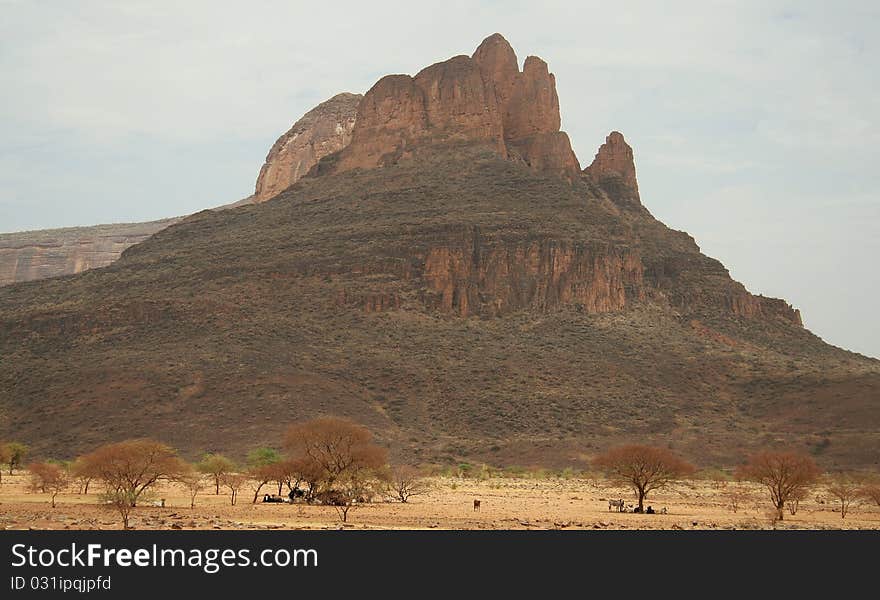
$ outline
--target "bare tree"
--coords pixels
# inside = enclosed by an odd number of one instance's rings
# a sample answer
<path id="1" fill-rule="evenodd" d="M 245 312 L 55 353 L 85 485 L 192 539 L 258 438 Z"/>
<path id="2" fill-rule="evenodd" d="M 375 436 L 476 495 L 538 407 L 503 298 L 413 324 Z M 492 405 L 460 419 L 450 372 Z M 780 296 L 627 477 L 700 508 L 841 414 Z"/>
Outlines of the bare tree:
<path id="1" fill-rule="evenodd" d="M 194 465 L 181 461 L 179 471 L 172 479 L 180 484 L 186 489 L 191 501 L 190 508 L 194 508 L 196 496 L 206 487 L 206 483 L 201 473 L 196 469 Z"/>
<path id="2" fill-rule="evenodd" d="M 613 477 L 632 488 L 638 497 L 638 510 L 644 512 L 644 500 L 649 493 L 694 472 L 694 467 L 667 449 L 640 445 L 628 445 L 612 449 L 594 460 L 594 464 L 607 472 Z"/>
<path id="3" fill-rule="evenodd" d="M 787 502 L 799 499 L 817 479 L 821 472 L 811 457 L 802 453 L 778 451 L 763 451 L 749 457 L 748 461 L 737 470 L 737 478 L 756 482 L 767 488 L 770 493 L 772 503 L 777 513 L 777 520 L 783 520 L 783 510 Z"/>
<path id="4" fill-rule="evenodd" d="M 736 482 L 726 482 L 722 489 L 722 494 L 728 502 L 728 506 L 732 512 L 737 513 L 740 507 L 746 504 L 751 497 L 751 492 L 743 484 Z"/>
<path id="5" fill-rule="evenodd" d="M 310 483 L 310 497 L 323 497 L 331 504 L 338 507 L 343 521 L 347 520 L 348 510 L 365 494 L 370 492 L 370 488 L 377 479 L 379 471 L 386 465 L 387 450 L 372 442 L 372 435 L 368 429 L 349 420 L 332 417 L 326 417 L 292 425 L 285 434 L 284 445 L 292 460 L 291 468 L 302 473 L 304 480 L 313 479 Z"/>
<path id="6" fill-rule="evenodd" d="M 219 495 L 219 489 L 224 475 L 232 472 L 235 468 L 235 464 L 228 458 L 220 454 L 209 453 L 204 456 L 197 466 L 198 470 L 212 477 L 215 487 L 215 495 Z"/>
<path id="7" fill-rule="evenodd" d="M 867 484 L 863 487 L 861 491 L 862 497 L 870 501 L 875 503 L 880 507 L 880 484 L 871 482 Z"/>
<path id="8" fill-rule="evenodd" d="M 148 439 L 136 439 L 105 445 L 82 457 L 87 467 L 105 485 L 104 501 L 117 509 L 122 517 L 124 528 L 129 529 L 129 514 L 141 495 L 162 477 L 173 479 L 181 471 L 181 461 L 177 458 L 173 449 L 159 442 Z"/>
<path id="9" fill-rule="evenodd" d="M 56 496 L 67 488 L 68 482 L 68 475 L 65 469 L 61 465 L 48 462 L 31 463 L 27 468 L 31 476 L 31 489 L 51 494 L 51 505 L 54 509 L 55 505 Z"/>
<path id="10" fill-rule="evenodd" d="M 864 478 L 850 474 L 839 474 L 831 477 L 827 487 L 829 493 L 840 501 L 841 518 L 844 519 L 848 513 L 852 504 L 863 496 L 864 486 Z"/>
<path id="11" fill-rule="evenodd" d="M 236 504 L 239 491 L 248 479 L 245 475 L 237 473 L 228 473 L 224 473 L 221 478 L 221 483 L 230 490 L 231 494 L 230 501 L 231 499 L 231 506 Z"/>
<path id="12" fill-rule="evenodd" d="M 415 467 L 408 465 L 398 465 L 391 468 L 390 479 L 391 489 L 398 500 L 403 503 L 407 503 L 410 497 L 427 493 L 430 489 L 430 484 L 425 478 L 421 470 Z"/>

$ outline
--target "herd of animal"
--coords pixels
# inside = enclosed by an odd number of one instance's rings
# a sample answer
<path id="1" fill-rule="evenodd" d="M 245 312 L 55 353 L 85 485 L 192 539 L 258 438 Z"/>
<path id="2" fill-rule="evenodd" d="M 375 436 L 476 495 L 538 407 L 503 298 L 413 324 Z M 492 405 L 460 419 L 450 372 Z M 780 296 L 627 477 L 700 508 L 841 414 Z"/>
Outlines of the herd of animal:
<path id="1" fill-rule="evenodd" d="M 616 508 L 618 512 L 633 513 L 637 513 L 642 512 L 640 508 L 632 504 L 628 504 L 622 499 L 608 499 L 608 507 L 609 513 L 612 509 Z M 647 514 L 654 514 L 658 512 L 661 514 L 667 514 L 667 508 L 663 507 L 659 511 L 655 511 L 652 506 L 648 506 L 644 512 Z"/>
<path id="2" fill-rule="evenodd" d="M 626 503 L 623 499 L 608 499 L 608 508 L 609 512 L 615 509 L 619 512 L 624 513 L 637 513 L 642 512 L 638 506 Z M 262 500 L 265 503 L 293 503 L 295 499 L 304 495 L 303 490 L 295 489 L 290 492 L 287 498 L 273 494 L 265 494 Z M 667 508 L 663 507 L 659 511 L 655 511 L 652 506 L 648 506 L 644 512 L 647 514 L 667 514 Z M 338 499 L 328 497 L 326 498 L 319 498 L 322 504 L 336 504 Z M 473 499 L 473 511 L 480 511 L 481 507 L 481 500 Z"/>

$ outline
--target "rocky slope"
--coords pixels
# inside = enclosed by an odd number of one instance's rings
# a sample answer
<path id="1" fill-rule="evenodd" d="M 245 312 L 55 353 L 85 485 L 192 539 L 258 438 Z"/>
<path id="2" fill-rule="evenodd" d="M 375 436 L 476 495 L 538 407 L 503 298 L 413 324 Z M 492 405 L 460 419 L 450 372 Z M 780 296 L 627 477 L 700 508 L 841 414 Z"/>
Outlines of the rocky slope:
<path id="1" fill-rule="evenodd" d="M 62 456 L 135 433 L 163 438 L 192 456 L 209 449 L 244 454 L 249 448 L 275 444 L 287 422 L 323 414 L 346 415 L 370 426 L 397 457 L 423 461 L 583 466 L 594 453 L 615 443 L 642 441 L 670 446 L 703 465 L 733 465 L 755 448 L 781 446 L 809 450 L 828 466 L 876 466 L 880 429 L 880 362 L 829 346 L 802 327 L 799 312 L 783 300 L 752 295 L 719 262 L 702 254 L 692 237 L 656 221 L 641 202 L 632 150 L 619 133 L 611 133 L 590 166 L 581 171 L 560 131 L 552 79 L 535 59 L 520 71 L 501 36 L 491 36 L 472 57 L 454 57 L 417 74 L 384 77 L 361 99 L 349 146 L 320 160 L 304 177 L 269 202 L 195 214 L 130 248 L 110 267 L 75 276 L 0 288 L 0 437 L 22 438 L 40 452 Z"/>

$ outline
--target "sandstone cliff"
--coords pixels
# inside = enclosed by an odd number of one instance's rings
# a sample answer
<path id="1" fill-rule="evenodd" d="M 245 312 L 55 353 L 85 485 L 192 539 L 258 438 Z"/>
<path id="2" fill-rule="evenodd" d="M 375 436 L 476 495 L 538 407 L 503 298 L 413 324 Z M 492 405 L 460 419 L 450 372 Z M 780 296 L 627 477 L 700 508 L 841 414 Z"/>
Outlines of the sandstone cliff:
<path id="1" fill-rule="evenodd" d="M 606 137 L 606 141 L 599 149 L 591 165 L 585 168 L 583 173 L 590 181 L 604 190 L 615 203 L 623 207 L 632 207 L 641 206 L 635 170 L 633 151 L 620 132 L 613 131 Z"/>
<path id="2" fill-rule="evenodd" d="M 259 173 L 252 201 L 256 203 L 264 202 L 290 186 L 302 177 L 323 157 L 343 149 L 350 141 L 356 119 L 358 102 L 363 98 L 361 94 L 340 93 L 310 110 L 276 141 L 267 156 L 266 160 Z"/>
<path id="3" fill-rule="evenodd" d="M 176 217 L 152 222 L 104 225 L 0 234 L 0 286 L 18 282 L 78 273 L 90 269 L 106 266 L 118 259 L 123 250 L 146 239 L 155 233 L 179 221 Z"/>
<path id="4" fill-rule="evenodd" d="M 416 75 L 390 75 L 382 78 L 368 91 L 361 101 L 350 144 L 336 157 L 329 171 L 342 172 L 357 168 L 372 168 L 391 165 L 441 144 L 463 143 L 485 147 L 501 157 L 521 161 L 538 171 L 574 179 L 580 169 L 566 133 L 560 131 L 559 106 L 554 77 L 543 60 L 533 56 L 527 58 L 520 72 L 516 56 L 506 39 L 496 33 L 482 42 L 472 56 L 457 56 L 425 68 Z"/>

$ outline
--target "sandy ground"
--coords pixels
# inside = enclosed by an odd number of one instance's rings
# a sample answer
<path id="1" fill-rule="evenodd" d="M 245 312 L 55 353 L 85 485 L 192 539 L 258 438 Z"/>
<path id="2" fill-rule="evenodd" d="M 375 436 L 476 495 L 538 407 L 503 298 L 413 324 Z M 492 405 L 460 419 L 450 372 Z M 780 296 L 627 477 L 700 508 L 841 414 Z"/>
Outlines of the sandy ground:
<path id="1" fill-rule="evenodd" d="M 215 496 L 213 486 L 197 496 L 195 508 L 190 508 L 188 495 L 175 485 L 163 483 L 150 495 L 150 501 L 165 497 L 165 508 L 140 505 L 131 514 L 131 527 L 138 529 L 334 529 L 342 527 L 380 529 L 753 529 L 787 528 L 810 529 L 880 529 L 880 507 L 863 502 L 852 506 L 845 519 L 841 519 L 839 505 L 821 485 L 813 488 L 794 516 L 786 510 L 783 521 L 773 524 L 767 492 L 752 486 L 734 513 L 725 489 L 710 481 L 687 481 L 652 493 L 645 502 L 658 510 L 666 506 L 668 513 L 651 515 L 609 512 L 607 498 L 622 498 L 634 504 L 633 494 L 604 480 L 549 478 L 496 478 L 484 480 L 433 477 L 429 493 L 411 498 L 409 502 L 381 501 L 353 506 L 344 525 L 335 507 L 298 504 L 252 504 L 253 489 L 242 488 L 237 505 L 231 506 L 228 491 Z M 51 508 L 49 495 L 29 491 L 27 473 L 4 474 L 0 490 L 0 529 L 122 529 L 122 520 L 114 509 L 101 505 L 96 484 L 88 495 L 65 492 L 56 498 L 56 508 Z M 475 498 L 481 501 L 480 511 L 473 510 Z"/>

